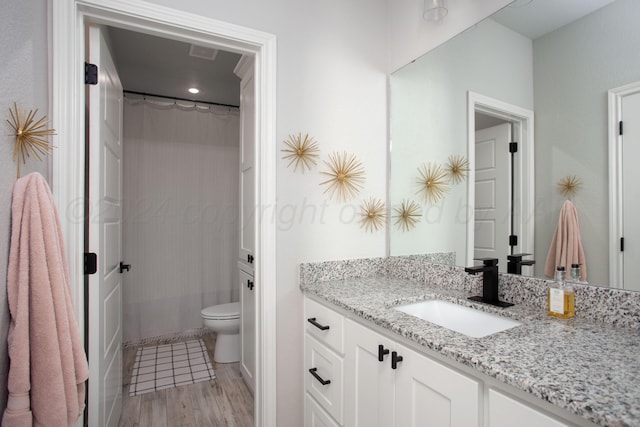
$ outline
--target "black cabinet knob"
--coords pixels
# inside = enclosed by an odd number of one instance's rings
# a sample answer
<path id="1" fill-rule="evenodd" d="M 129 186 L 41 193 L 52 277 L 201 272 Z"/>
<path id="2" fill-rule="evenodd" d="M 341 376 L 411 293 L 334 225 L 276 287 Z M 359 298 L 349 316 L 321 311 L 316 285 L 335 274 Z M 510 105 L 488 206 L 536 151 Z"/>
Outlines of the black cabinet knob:
<path id="1" fill-rule="evenodd" d="M 403 361 L 403 357 L 399 355 L 398 354 L 396 351 L 394 351 L 390 354 L 392 355 L 391 360 L 391 365 L 392 369 L 397 369 L 397 364 L 402 361 Z"/>
<path id="2" fill-rule="evenodd" d="M 122 262 L 120 262 L 119 265 L 119 272 L 122 273 L 126 270 L 127 272 L 130 271 L 131 265 L 129 264 L 125 264 Z"/>
<path id="3" fill-rule="evenodd" d="M 378 360 L 379 362 L 383 362 L 384 360 L 384 356 L 388 354 L 389 354 L 390 350 L 389 349 L 385 349 L 383 345 L 379 345 L 378 348 Z"/>

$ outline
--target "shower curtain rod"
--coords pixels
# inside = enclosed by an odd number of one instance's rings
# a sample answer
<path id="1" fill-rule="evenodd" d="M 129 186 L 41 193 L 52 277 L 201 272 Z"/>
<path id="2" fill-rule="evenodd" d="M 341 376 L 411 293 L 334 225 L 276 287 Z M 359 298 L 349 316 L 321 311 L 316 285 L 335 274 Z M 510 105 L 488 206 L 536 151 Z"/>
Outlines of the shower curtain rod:
<path id="1" fill-rule="evenodd" d="M 226 107 L 235 108 L 239 108 L 239 106 L 237 105 L 228 104 L 213 102 L 196 100 L 184 98 L 161 95 L 149 93 L 133 91 L 124 90 L 123 93 L 127 94 L 127 93 L 131 94 L 138 95 L 145 97 L 147 96 L 152 97 L 170 99 L 176 101 L 184 101 L 204 104 L 211 105 Z"/>

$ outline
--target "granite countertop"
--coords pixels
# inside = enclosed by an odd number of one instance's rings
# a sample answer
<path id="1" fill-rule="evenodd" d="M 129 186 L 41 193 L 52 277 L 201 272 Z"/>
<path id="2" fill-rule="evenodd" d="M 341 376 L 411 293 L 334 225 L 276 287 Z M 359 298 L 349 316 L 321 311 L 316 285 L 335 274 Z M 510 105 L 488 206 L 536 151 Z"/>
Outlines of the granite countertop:
<path id="1" fill-rule="evenodd" d="M 640 426 L 640 331 L 596 321 L 577 314 L 573 319 L 563 320 L 548 316 L 546 312 L 522 305 L 502 309 L 468 301 L 469 292 L 443 288 L 392 277 L 375 276 L 371 277 L 311 282 L 301 286 L 304 292 L 342 308 L 381 327 L 400 335 L 417 344 L 565 409 L 597 424 L 609 426 Z M 443 299 L 510 317 L 522 322 L 520 326 L 482 338 L 472 338 L 400 312 L 392 307 L 405 303 L 434 298 Z"/>

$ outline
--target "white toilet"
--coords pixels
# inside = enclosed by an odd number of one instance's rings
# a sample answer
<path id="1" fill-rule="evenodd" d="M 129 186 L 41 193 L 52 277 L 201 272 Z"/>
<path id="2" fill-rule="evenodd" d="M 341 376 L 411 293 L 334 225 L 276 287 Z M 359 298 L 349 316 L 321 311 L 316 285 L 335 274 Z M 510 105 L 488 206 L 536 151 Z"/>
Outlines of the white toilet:
<path id="1" fill-rule="evenodd" d="M 201 310 L 201 315 L 203 319 L 203 323 L 206 328 L 213 330 L 217 333 L 214 354 L 214 361 L 218 363 L 227 363 L 238 362 L 240 358 L 240 302 L 234 302 L 207 307 Z"/>

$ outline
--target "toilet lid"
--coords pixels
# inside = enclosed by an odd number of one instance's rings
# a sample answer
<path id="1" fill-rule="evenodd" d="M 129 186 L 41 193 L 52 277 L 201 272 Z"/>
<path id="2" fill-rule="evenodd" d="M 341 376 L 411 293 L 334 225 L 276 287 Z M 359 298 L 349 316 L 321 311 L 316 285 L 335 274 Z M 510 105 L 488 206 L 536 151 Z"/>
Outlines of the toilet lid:
<path id="1" fill-rule="evenodd" d="M 240 305 L 238 301 L 233 303 L 229 303 L 211 306 L 205 308 L 201 310 L 201 314 L 203 318 L 214 319 L 234 319 L 240 317 Z"/>

